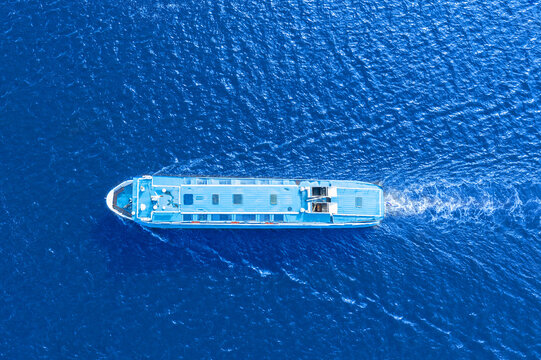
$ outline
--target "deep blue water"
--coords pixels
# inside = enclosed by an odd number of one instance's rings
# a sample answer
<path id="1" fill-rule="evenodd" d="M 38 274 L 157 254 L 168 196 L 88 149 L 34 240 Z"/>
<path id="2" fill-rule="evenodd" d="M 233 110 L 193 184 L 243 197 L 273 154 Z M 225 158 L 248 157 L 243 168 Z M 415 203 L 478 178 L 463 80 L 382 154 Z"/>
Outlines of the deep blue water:
<path id="1" fill-rule="evenodd" d="M 467 358 L 488 359 L 541 358 L 541 2 L 524 0 L 462 1 L 214 1 L 22 1 L 4 0 L 0 5 L 0 247 L 0 357 L 8 359 L 53 358 L 388 358 Z M 133 175 L 167 173 L 352 179 L 381 182 L 386 192 L 387 216 L 381 227 L 363 230 L 257 231 L 150 231 L 116 218 L 105 206 L 104 196 L 111 187 Z"/>

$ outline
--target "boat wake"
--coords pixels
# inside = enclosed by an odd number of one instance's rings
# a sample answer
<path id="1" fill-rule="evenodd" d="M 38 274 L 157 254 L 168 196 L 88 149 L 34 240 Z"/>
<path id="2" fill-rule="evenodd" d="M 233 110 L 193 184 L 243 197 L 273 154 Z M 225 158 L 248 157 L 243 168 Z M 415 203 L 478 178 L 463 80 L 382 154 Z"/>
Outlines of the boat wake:
<path id="1" fill-rule="evenodd" d="M 211 156 L 204 156 L 200 158 L 194 159 L 184 162 L 179 162 L 178 158 L 172 153 L 169 154 L 175 160 L 171 164 L 163 167 L 157 171 L 153 173 L 153 176 L 165 175 L 172 174 L 178 174 L 176 175 L 184 174 L 189 174 L 200 173 L 202 174 L 205 173 L 204 165 L 211 162 Z"/>
<path id="2" fill-rule="evenodd" d="M 154 231 L 154 229 L 151 229 L 144 226 L 140 226 L 142 229 L 153 237 L 164 243 L 169 243 L 169 240 L 166 238 L 162 236 L 161 236 Z"/>
<path id="3" fill-rule="evenodd" d="M 529 182 L 509 184 L 491 183 L 481 181 L 456 183 L 441 181 L 421 185 L 400 190 L 396 189 L 387 189 L 385 197 L 386 212 L 387 216 L 429 216 L 432 220 L 447 219 L 489 217 L 501 212 L 509 216 L 538 216 L 541 211 L 541 200 L 539 196 L 541 184 Z"/>

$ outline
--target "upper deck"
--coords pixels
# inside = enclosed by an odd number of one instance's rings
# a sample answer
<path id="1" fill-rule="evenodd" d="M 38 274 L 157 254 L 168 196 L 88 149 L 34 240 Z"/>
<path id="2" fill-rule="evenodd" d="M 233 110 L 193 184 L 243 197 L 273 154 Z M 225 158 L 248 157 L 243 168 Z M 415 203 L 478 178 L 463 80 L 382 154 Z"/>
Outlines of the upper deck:
<path id="1" fill-rule="evenodd" d="M 378 222 L 384 217 L 383 192 L 379 186 L 373 184 L 354 181 L 334 180 L 307 180 L 235 178 L 161 176 L 145 176 L 133 178 L 132 197 L 134 206 L 132 213 L 134 220 L 150 226 L 159 225 L 166 227 L 185 224 L 260 224 L 303 225 L 326 224 L 330 225 Z"/>

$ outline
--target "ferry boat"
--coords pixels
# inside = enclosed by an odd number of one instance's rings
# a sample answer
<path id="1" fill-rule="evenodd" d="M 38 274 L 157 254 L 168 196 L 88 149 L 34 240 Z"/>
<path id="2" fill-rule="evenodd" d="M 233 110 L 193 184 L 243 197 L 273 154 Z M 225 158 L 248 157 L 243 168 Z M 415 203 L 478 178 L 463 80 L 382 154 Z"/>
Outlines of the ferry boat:
<path id="1" fill-rule="evenodd" d="M 334 180 L 306 180 L 263 178 L 249 178 L 174 176 L 157 176 L 144 175 L 123 182 L 111 190 L 106 197 L 107 207 L 117 215 L 148 227 L 163 228 L 338 228 L 369 227 L 377 225 L 384 219 L 384 208 L 383 191 L 380 186 L 370 183 L 356 181 Z"/>

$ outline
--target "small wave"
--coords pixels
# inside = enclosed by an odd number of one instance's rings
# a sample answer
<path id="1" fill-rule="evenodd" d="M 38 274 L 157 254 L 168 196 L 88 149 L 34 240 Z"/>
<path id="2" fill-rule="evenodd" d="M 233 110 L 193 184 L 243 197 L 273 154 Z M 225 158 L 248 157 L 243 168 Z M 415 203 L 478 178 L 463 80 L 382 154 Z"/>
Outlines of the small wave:
<path id="1" fill-rule="evenodd" d="M 356 304 L 356 301 L 352 299 L 344 297 L 341 297 L 341 300 L 346 303 L 349 304 L 353 305 Z"/>
<path id="2" fill-rule="evenodd" d="M 262 269 L 257 267 L 257 266 L 252 265 L 248 266 L 255 271 L 262 277 L 267 277 L 273 274 L 270 270 Z"/>
<path id="3" fill-rule="evenodd" d="M 224 257 L 216 250 L 209 246 L 205 245 L 201 245 L 201 248 L 215 255 L 221 262 L 225 264 L 230 268 L 234 267 L 234 263 L 228 260 Z"/>
<path id="4" fill-rule="evenodd" d="M 307 285 L 307 282 L 302 280 L 301 280 L 291 273 L 286 270 L 282 268 L 282 270 L 287 277 L 294 282 L 303 285 Z"/>

